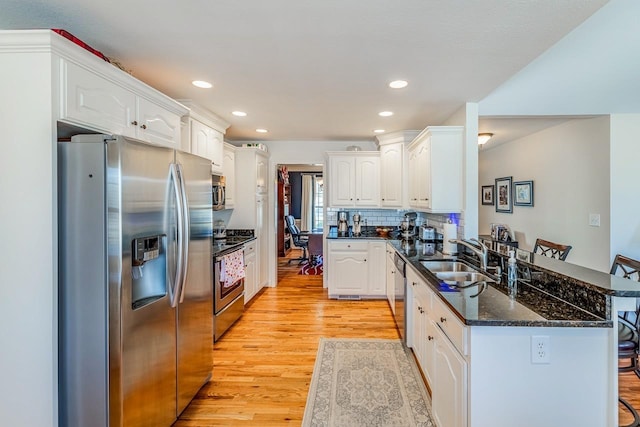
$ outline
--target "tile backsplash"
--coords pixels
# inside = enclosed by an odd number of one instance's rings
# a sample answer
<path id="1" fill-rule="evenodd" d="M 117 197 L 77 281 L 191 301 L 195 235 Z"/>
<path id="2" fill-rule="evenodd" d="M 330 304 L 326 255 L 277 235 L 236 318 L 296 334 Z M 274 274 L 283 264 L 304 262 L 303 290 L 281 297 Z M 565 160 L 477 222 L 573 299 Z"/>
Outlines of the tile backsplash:
<path id="1" fill-rule="evenodd" d="M 412 210 L 374 209 L 334 208 L 327 208 L 325 222 L 327 226 L 337 225 L 337 213 L 344 210 L 349 212 L 349 224 L 352 225 L 352 215 L 358 213 L 361 215 L 362 225 L 365 226 L 365 219 L 367 226 L 375 226 L 398 227 L 407 212 L 416 212 L 417 216 L 416 223 L 418 225 L 425 223 L 436 228 L 438 233 L 442 233 L 443 225 L 450 219 L 458 225 L 457 231 L 459 239 L 464 236 L 464 227 L 463 214 L 434 214 Z"/>

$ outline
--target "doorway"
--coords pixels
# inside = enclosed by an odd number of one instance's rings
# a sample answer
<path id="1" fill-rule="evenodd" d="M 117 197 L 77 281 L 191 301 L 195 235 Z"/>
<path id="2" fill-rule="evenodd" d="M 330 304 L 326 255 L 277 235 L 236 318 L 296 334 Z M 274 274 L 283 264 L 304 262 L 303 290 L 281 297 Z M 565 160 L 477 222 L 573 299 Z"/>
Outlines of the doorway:
<path id="1" fill-rule="evenodd" d="M 307 244 L 296 245 L 297 238 L 290 233 L 285 220 L 286 215 L 293 216 L 297 228 L 303 232 L 319 233 L 321 238 L 324 226 L 324 190 L 323 165 L 296 164 L 277 164 L 278 178 L 276 211 L 277 225 L 277 247 L 278 251 L 277 266 L 277 278 L 279 282 L 284 275 L 303 274 L 321 274 L 322 270 L 317 264 L 322 262 L 322 249 L 317 249 L 317 242 L 318 236 L 314 236 Z M 312 270 L 308 268 L 319 267 Z M 310 243 L 313 248 L 308 248 Z"/>

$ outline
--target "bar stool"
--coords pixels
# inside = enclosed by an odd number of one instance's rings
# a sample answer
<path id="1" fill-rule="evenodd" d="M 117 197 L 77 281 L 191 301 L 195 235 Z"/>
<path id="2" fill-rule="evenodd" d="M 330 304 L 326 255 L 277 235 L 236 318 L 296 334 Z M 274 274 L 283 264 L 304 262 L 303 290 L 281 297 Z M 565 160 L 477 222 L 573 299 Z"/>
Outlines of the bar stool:
<path id="1" fill-rule="evenodd" d="M 635 311 L 625 312 L 618 313 L 618 360 L 629 360 L 626 365 L 619 366 L 618 372 L 628 372 L 633 371 L 640 378 L 640 372 L 638 360 L 639 354 L 640 308 L 640 299 L 637 299 Z M 619 254 L 616 254 L 609 274 L 620 276 L 631 280 L 640 281 L 640 261 L 635 260 Z M 624 399 L 619 396 L 619 401 L 632 415 L 634 419 L 632 423 L 624 427 L 640 427 L 640 416 L 632 405 Z"/>
<path id="2" fill-rule="evenodd" d="M 560 244 L 537 238 L 533 249 L 533 253 L 538 253 L 545 256 L 557 259 L 564 261 L 572 247 L 572 246 Z"/>

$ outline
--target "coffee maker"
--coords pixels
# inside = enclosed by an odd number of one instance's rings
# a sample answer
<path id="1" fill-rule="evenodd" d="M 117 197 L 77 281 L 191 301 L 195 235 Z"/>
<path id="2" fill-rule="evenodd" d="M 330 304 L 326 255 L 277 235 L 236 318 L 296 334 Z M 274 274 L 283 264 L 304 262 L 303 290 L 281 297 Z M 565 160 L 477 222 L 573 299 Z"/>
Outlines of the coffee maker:
<path id="1" fill-rule="evenodd" d="M 360 225 L 361 218 L 360 214 L 354 214 L 352 218 L 353 222 L 353 233 L 356 237 L 357 236 L 361 235 L 361 223 Z"/>
<path id="2" fill-rule="evenodd" d="M 347 211 L 339 211 L 338 214 L 338 233 L 342 234 L 346 234 L 348 231 L 348 218 L 349 216 Z"/>
<path id="3" fill-rule="evenodd" d="M 408 212 L 404 214 L 404 218 L 400 225 L 401 237 L 405 239 L 410 238 L 415 236 L 417 231 L 416 222 L 417 214 L 414 212 Z"/>

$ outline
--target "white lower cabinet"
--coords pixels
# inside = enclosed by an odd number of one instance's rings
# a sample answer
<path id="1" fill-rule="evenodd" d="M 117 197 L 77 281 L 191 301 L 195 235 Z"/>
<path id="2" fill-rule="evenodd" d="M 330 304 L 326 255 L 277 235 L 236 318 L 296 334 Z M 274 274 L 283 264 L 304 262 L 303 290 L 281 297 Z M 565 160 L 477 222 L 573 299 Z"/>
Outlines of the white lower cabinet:
<path id="1" fill-rule="evenodd" d="M 441 427 L 467 427 L 467 362 L 450 342 L 442 330 L 437 325 L 434 329 L 435 348 L 434 353 L 434 374 L 432 380 L 432 411 L 436 424 Z"/>
<path id="2" fill-rule="evenodd" d="M 329 239 L 326 272 L 328 279 L 329 298 L 335 298 L 345 296 L 384 298 L 386 290 L 384 269 L 385 265 L 385 242 L 356 239 Z"/>
<path id="3" fill-rule="evenodd" d="M 411 337 L 411 345 L 419 365 L 428 383 L 432 393 L 432 405 L 434 420 L 439 427 L 464 427 L 468 426 L 467 413 L 467 378 L 468 362 L 463 355 L 467 353 L 467 328 L 440 301 L 431 289 L 411 267 L 407 267 L 407 286 L 411 287 L 412 301 L 407 307 L 411 309 L 411 321 L 408 333 Z"/>
<path id="4" fill-rule="evenodd" d="M 257 266 L 256 251 L 257 241 L 254 240 L 244 246 L 245 279 L 245 285 L 244 304 L 248 303 L 258 291 L 257 278 Z"/>

